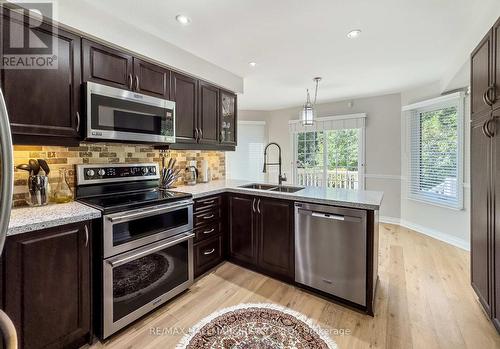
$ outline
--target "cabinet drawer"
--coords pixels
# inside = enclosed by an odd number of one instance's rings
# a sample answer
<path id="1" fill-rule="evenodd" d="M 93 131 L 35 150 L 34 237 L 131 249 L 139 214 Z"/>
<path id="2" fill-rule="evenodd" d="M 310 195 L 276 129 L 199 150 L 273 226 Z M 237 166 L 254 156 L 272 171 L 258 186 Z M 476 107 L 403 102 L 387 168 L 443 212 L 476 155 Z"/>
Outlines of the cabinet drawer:
<path id="1" fill-rule="evenodd" d="M 212 208 L 198 213 L 194 213 L 194 227 L 196 228 L 204 226 L 213 223 L 218 222 L 220 219 L 220 207 L 214 207 Z"/>
<path id="2" fill-rule="evenodd" d="M 217 196 L 215 197 L 211 197 L 195 200 L 194 207 L 194 212 L 199 212 L 209 208 L 220 207 L 221 203 L 221 196 Z"/>
<path id="3" fill-rule="evenodd" d="M 222 260 L 222 237 L 223 236 L 219 235 L 211 239 L 201 242 L 194 245 L 194 259 L 195 269 L 194 271 L 195 277 L 198 276 L 207 270 L 216 265 Z"/>
<path id="4" fill-rule="evenodd" d="M 195 243 L 206 239 L 211 238 L 221 233 L 220 224 L 220 222 L 216 222 L 202 227 L 195 230 L 195 234 L 194 241 Z"/>

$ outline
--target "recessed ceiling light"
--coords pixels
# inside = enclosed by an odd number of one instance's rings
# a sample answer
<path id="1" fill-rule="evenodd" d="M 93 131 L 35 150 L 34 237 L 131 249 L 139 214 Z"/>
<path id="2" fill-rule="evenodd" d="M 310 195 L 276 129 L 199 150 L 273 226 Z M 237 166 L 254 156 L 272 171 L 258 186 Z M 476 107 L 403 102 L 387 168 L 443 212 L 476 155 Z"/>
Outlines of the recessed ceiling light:
<path id="1" fill-rule="evenodd" d="M 180 14 L 176 16 L 176 20 L 181 24 L 183 25 L 187 25 L 191 23 L 191 19 L 188 16 Z"/>
<path id="2" fill-rule="evenodd" d="M 252 67 L 256 67 L 257 65 L 257 63 L 252 61 L 253 62 L 249 62 L 249 66 Z"/>
<path id="3" fill-rule="evenodd" d="M 356 29 L 351 31 L 347 34 L 347 37 L 351 39 L 358 38 L 360 36 L 361 32 L 361 30 L 360 29 Z"/>

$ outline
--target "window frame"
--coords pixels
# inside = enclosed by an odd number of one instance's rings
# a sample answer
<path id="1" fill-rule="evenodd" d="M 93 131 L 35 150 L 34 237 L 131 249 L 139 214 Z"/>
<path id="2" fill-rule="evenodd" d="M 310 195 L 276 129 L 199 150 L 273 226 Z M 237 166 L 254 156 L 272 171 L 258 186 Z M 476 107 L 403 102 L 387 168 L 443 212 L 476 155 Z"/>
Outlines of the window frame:
<path id="1" fill-rule="evenodd" d="M 408 155 L 407 168 L 408 179 L 407 186 L 407 199 L 418 202 L 445 208 L 455 210 L 464 210 L 464 204 L 464 135 L 465 101 L 465 94 L 460 92 L 448 96 L 444 96 L 410 105 L 403 108 L 409 115 L 407 122 Z M 414 154 L 414 136 L 418 137 L 418 149 L 421 149 L 421 118 L 419 115 L 423 113 L 447 108 L 456 107 L 457 111 L 457 177 L 456 181 L 457 201 L 443 200 L 443 195 L 437 194 L 430 196 L 428 192 L 424 194 L 421 190 L 414 189 L 420 187 L 421 175 L 415 176 L 411 168 L 417 168 L 421 171 L 420 161 L 421 157 L 420 154 Z M 414 127 L 418 127 L 418 131 L 412 132 Z M 414 165 L 414 158 L 419 162 Z"/>
<path id="2" fill-rule="evenodd" d="M 358 188 L 353 190 L 365 190 L 365 156 L 366 132 L 365 127 L 361 127 L 357 128 L 345 128 L 348 129 L 356 129 L 358 132 L 358 138 L 359 142 L 358 147 Z M 292 181 L 294 185 L 298 185 L 297 167 L 298 155 L 298 135 L 303 132 L 291 133 L 291 140 L 293 152 L 292 173 Z M 326 186 L 327 180 L 327 174 L 328 170 L 326 166 L 328 162 L 328 152 L 324 150 L 328 149 L 326 142 L 327 137 L 323 137 L 323 162 L 322 181 L 323 185 L 319 188 L 329 188 Z M 321 132 L 336 131 L 336 128 L 331 130 L 312 130 L 307 132 Z"/>

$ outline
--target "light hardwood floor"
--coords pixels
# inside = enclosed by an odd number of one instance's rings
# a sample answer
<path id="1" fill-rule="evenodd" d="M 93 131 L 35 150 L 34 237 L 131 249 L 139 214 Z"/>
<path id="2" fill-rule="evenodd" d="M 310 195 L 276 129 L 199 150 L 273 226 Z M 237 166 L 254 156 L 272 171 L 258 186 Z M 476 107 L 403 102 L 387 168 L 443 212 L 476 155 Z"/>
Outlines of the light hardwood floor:
<path id="1" fill-rule="evenodd" d="M 263 302 L 280 304 L 300 312 L 313 319 L 325 329 L 348 329 L 351 333 L 347 335 L 331 335 L 340 349 L 365 348 L 392 348 L 396 349 L 417 348 L 475 348 L 479 349 L 500 348 L 500 337 L 485 317 L 470 286 L 469 265 L 469 256 L 467 252 L 399 226 L 380 224 L 379 274 L 380 280 L 377 291 L 375 318 L 370 317 L 342 307 L 294 287 L 229 263 L 224 263 L 214 271 L 197 281 L 190 290 L 110 339 L 104 343 L 98 343 L 92 348 L 145 348 L 173 348 L 182 336 L 180 332 L 216 310 L 241 303 Z M 152 328 L 166 329 L 163 335 L 150 335 Z"/>

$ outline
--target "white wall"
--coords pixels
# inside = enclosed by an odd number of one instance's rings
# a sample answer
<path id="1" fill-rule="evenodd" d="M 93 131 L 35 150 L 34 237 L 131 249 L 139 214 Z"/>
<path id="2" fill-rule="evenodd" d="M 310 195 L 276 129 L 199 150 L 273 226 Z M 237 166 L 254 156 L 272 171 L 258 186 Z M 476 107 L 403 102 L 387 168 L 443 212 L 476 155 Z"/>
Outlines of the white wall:
<path id="1" fill-rule="evenodd" d="M 82 0 L 55 0 L 56 7 L 54 16 L 57 21 L 63 24 L 102 40 L 127 49 L 181 71 L 191 74 L 237 93 L 243 93 L 243 78 L 238 76 L 166 41 L 161 38 L 148 33 L 132 23 L 124 22 L 101 10 L 97 10 Z"/>
<path id="2" fill-rule="evenodd" d="M 401 141 L 400 137 L 401 121 L 401 98 L 399 93 L 381 96 L 352 100 L 352 107 L 349 107 L 347 101 L 319 104 L 316 107 L 318 117 L 358 113 L 366 113 L 366 155 L 365 159 L 366 167 L 366 190 L 379 190 L 385 193 L 383 202 L 380 212 L 381 216 L 392 217 L 399 220 L 400 214 L 400 192 L 401 160 L 400 147 Z M 269 141 L 279 143 L 283 151 L 284 172 L 291 178 L 293 158 L 290 135 L 288 131 L 288 121 L 298 119 L 301 107 L 264 112 L 252 111 L 240 111 L 239 118 L 245 120 L 266 120 L 269 134 Z M 270 175 L 269 181 L 277 181 L 277 173 L 275 168 L 269 170 L 274 170 Z M 277 158 L 274 149 L 268 153 L 271 160 Z"/>
<path id="3" fill-rule="evenodd" d="M 469 249 L 470 223 L 470 170 L 469 166 L 470 160 L 470 141 L 469 132 L 470 110 L 467 102 L 465 109 L 464 125 L 464 210 L 458 210 L 450 209 L 407 199 L 407 176 L 408 154 L 406 150 L 408 141 L 406 134 L 406 121 L 407 115 L 402 112 L 401 132 L 402 136 L 401 143 L 402 152 L 401 171 L 402 175 L 401 190 L 401 224 L 417 231 L 440 239 L 465 249 Z M 440 82 L 436 82 L 401 93 L 401 104 L 406 105 L 419 101 L 439 96 L 441 92 L 441 86 Z"/>

